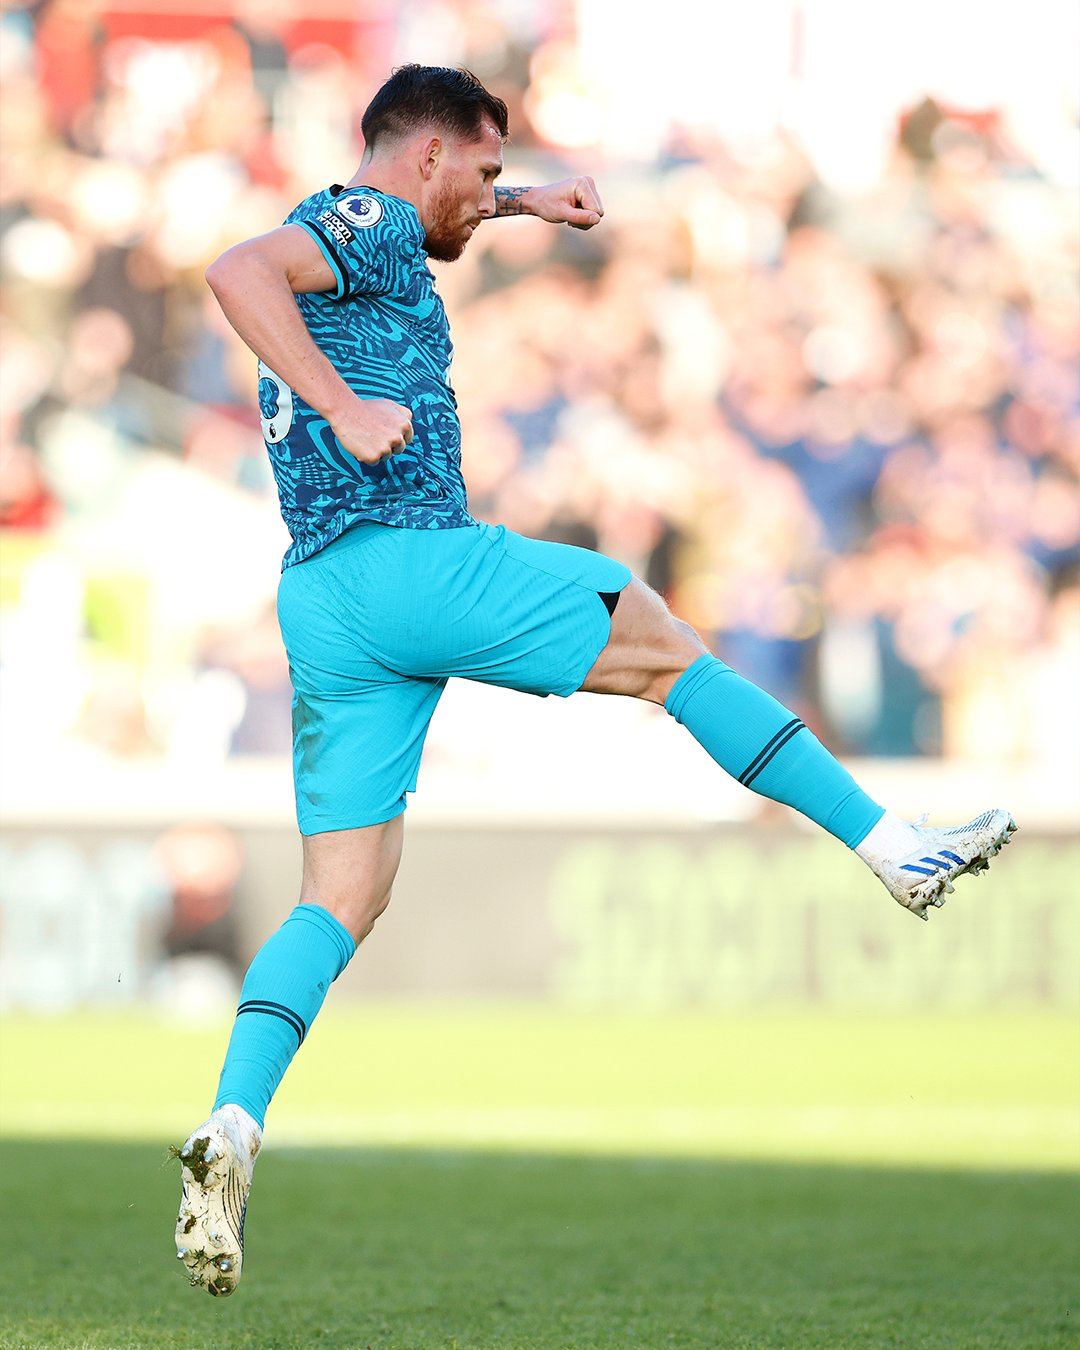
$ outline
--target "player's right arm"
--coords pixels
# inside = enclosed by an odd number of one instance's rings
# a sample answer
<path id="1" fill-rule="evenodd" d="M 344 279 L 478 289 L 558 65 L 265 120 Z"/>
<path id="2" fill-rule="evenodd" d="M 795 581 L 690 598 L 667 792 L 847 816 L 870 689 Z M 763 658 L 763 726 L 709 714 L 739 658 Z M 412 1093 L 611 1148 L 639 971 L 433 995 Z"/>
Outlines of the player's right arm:
<path id="1" fill-rule="evenodd" d="M 295 294 L 334 291 L 339 282 L 312 236 L 299 226 L 287 225 L 227 249 L 207 268 L 206 279 L 225 315 L 247 346 L 287 385 L 326 420 L 344 449 L 362 463 L 376 464 L 413 439 L 411 410 L 386 399 L 360 399 L 349 387 L 311 337 L 295 299 Z"/>

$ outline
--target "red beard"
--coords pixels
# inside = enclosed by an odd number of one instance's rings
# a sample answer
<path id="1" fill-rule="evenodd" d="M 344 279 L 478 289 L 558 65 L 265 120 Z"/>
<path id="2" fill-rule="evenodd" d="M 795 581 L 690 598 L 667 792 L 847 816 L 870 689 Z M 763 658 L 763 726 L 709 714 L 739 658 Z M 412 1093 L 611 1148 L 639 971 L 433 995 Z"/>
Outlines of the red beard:
<path id="1" fill-rule="evenodd" d="M 442 262 L 452 262 L 461 256 L 469 237 L 468 225 L 461 223 L 462 203 L 449 185 L 439 191 L 430 204 L 431 219 L 425 233 L 425 249 L 430 257 Z"/>

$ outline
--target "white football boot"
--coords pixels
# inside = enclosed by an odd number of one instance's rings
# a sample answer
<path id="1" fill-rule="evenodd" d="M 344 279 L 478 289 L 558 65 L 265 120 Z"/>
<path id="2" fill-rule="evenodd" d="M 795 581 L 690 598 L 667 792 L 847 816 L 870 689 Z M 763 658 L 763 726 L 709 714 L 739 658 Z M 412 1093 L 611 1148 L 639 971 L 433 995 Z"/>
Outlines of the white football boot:
<path id="1" fill-rule="evenodd" d="M 949 828 L 924 827 L 925 815 L 912 825 L 918 836 L 918 845 L 914 850 L 897 859 L 871 861 L 870 865 L 897 902 L 924 920 L 928 920 L 928 906 L 943 906 L 956 878 L 965 874 L 976 876 L 988 869 L 991 860 L 1010 840 L 1017 827 L 1009 811 L 999 808 L 984 813 L 966 824 Z"/>
<path id="2" fill-rule="evenodd" d="M 251 1117 L 234 1106 L 223 1106 L 190 1136 L 178 1153 L 182 1166 L 183 1193 L 175 1231 L 177 1258 L 186 1266 L 192 1286 L 202 1286 L 213 1296 L 233 1294 L 242 1272 L 244 1223 L 254 1164 L 262 1142 L 261 1131 Z"/>

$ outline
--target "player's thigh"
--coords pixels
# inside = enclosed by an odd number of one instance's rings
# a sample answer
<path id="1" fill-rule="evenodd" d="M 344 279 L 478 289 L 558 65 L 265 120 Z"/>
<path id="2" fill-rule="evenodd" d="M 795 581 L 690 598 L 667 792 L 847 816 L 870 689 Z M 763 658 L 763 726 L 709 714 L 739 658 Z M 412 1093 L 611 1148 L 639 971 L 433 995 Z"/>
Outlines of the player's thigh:
<path id="1" fill-rule="evenodd" d="M 621 594 L 612 618 L 608 640 L 580 687 L 586 692 L 626 695 L 663 703 L 676 680 L 706 649 L 695 629 L 672 615 L 664 599 L 636 576 Z"/>
<path id="2" fill-rule="evenodd" d="M 386 608 L 371 643 L 385 665 L 426 678 L 456 676 L 539 694 L 568 695 L 578 689 L 610 634 L 609 606 L 632 577 L 624 565 L 593 551 L 524 537 L 502 527 L 480 524 L 466 529 L 402 532 L 397 544 L 402 558 L 393 571 L 394 584 L 371 602 Z"/>
<path id="3" fill-rule="evenodd" d="M 610 636 L 612 617 L 632 577 L 625 565 L 589 549 L 526 537 L 497 525 L 491 532 L 491 566 L 477 604 L 470 612 L 478 637 L 461 645 L 453 673 L 535 694 L 575 694 Z"/>

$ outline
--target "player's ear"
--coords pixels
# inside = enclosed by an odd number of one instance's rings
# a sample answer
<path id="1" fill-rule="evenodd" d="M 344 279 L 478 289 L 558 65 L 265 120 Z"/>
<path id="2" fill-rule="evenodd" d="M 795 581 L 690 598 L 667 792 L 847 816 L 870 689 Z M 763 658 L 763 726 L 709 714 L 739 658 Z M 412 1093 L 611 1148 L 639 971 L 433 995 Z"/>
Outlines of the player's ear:
<path id="1" fill-rule="evenodd" d="M 445 153 L 445 147 L 443 141 L 437 136 L 431 136 L 419 145 L 419 166 L 423 178 L 428 181 L 433 177 Z"/>

